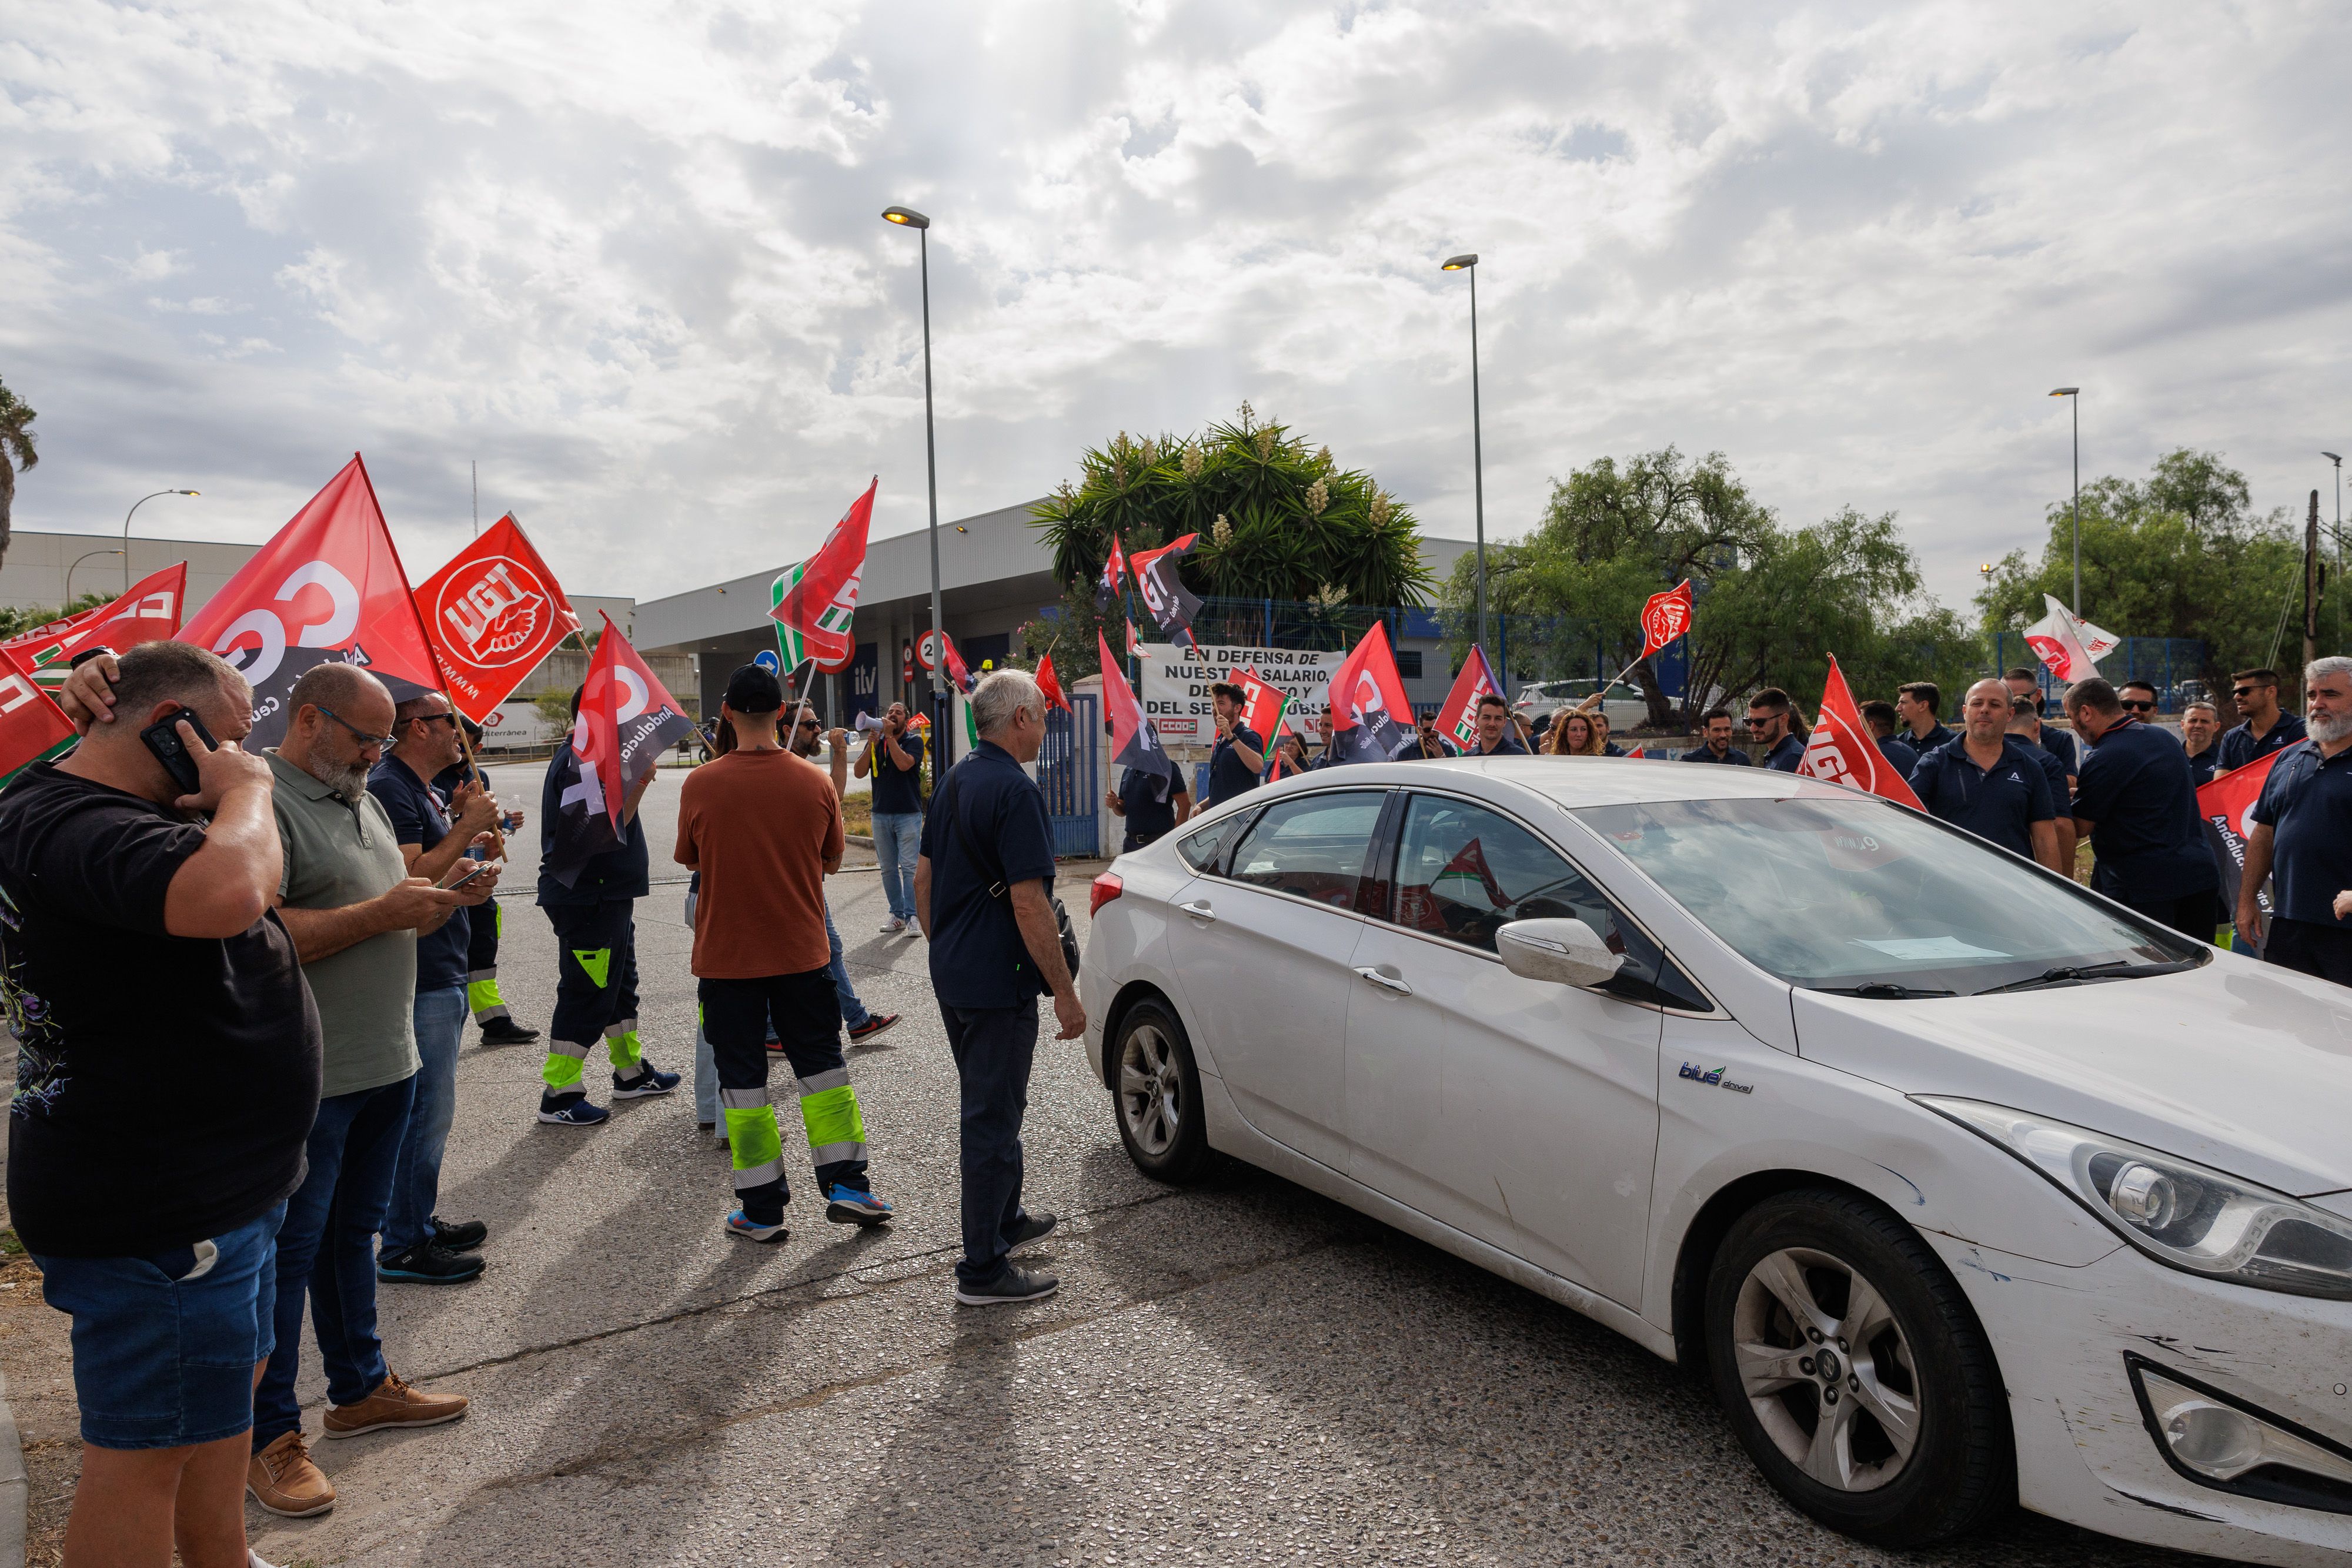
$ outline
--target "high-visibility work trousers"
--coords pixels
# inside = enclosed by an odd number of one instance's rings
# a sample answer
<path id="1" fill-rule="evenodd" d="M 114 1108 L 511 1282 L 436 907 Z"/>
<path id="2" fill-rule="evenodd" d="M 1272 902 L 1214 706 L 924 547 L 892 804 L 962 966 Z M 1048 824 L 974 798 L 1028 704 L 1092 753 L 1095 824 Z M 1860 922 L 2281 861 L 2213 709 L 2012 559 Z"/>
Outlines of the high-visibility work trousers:
<path id="1" fill-rule="evenodd" d="M 771 1022 L 799 1083 L 801 1113 L 821 1197 L 837 1184 L 863 1192 L 868 1190 L 866 1142 L 858 1101 L 848 1077 L 842 1048 L 839 1008 L 828 967 L 802 973 L 748 979 L 700 979 L 698 985 L 703 1029 L 711 1044 L 732 1160 L 734 1191 L 746 1217 L 761 1225 L 779 1224 L 789 1197 L 777 1119 L 768 1095 L 769 1052 L 764 1043 Z"/>
<path id="2" fill-rule="evenodd" d="M 625 1080 L 642 1071 L 642 1049 L 637 1031 L 637 981 L 634 946 L 634 900 L 605 900 L 594 905 L 546 907 L 559 945 L 559 986 L 543 1077 L 547 1100 L 557 1103 L 584 1093 L 583 1062 L 600 1038 L 604 1041 L 614 1072 Z"/>
<path id="3" fill-rule="evenodd" d="M 470 928 L 467 960 L 467 999 L 472 1019 L 478 1025 L 511 1017 L 498 987 L 497 957 L 503 929 L 503 911 L 494 898 L 468 911 Z"/>

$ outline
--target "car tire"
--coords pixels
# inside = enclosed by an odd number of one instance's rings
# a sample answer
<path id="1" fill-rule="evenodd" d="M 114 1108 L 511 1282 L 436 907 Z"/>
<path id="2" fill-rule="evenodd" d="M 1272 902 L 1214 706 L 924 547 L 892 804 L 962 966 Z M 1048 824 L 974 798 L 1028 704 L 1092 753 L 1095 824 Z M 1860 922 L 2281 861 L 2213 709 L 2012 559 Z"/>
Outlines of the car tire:
<path id="1" fill-rule="evenodd" d="M 2013 1506 L 2017 1475 L 2007 1395 L 1991 1348 L 1965 1295 L 1930 1248 L 1900 1218 L 1864 1197 L 1840 1189 L 1814 1188 L 1775 1194 L 1734 1221 L 1713 1260 L 1706 1288 L 1705 1331 L 1711 1382 L 1738 1438 L 1769 1481 L 1798 1509 L 1831 1529 L 1874 1545 L 1906 1550 L 1951 1540 L 1985 1526 Z"/>
<path id="2" fill-rule="evenodd" d="M 1174 1186 L 1197 1181 L 1205 1172 L 1210 1155 L 1202 1112 L 1199 1077 L 1188 1037 L 1171 1008 L 1157 997 L 1136 1001 L 1121 1017 L 1110 1053 L 1115 1116 L 1122 1143 L 1133 1162 L 1146 1176 Z"/>

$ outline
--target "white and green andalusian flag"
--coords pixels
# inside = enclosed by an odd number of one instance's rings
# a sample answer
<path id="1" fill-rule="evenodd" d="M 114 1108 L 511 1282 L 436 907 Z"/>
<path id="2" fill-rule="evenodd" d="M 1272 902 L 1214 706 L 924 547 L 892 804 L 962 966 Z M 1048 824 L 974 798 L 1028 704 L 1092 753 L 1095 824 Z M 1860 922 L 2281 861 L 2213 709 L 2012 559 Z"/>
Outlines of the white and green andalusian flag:
<path id="1" fill-rule="evenodd" d="M 809 658 L 836 668 L 846 663 L 854 646 L 852 632 L 876 486 L 872 484 L 830 532 L 813 556 L 783 571 L 772 583 L 771 617 L 776 623 L 782 670 L 789 672 Z"/>

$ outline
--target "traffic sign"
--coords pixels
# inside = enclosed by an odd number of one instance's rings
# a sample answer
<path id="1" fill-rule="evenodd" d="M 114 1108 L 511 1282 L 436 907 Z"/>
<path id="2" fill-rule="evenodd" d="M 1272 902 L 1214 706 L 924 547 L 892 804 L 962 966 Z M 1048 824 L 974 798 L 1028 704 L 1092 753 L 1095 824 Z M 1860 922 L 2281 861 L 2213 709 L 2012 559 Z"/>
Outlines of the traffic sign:
<path id="1" fill-rule="evenodd" d="M 772 674 L 780 672 L 780 659 L 778 653 L 772 650 L 761 650 L 754 656 L 753 663 Z"/>

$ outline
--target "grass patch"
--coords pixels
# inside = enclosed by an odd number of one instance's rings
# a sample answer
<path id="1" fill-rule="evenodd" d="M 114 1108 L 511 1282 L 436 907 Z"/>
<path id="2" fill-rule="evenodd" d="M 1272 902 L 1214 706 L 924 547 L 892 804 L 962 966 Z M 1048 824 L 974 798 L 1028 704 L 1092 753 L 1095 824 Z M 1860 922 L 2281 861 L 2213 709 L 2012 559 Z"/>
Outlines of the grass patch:
<path id="1" fill-rule="evenodd" d="M 24 1257 L 26 1253 L 26 1249 L 12 1228 L 0 1227 L 0 1255 L 10 1258 Z"/>
<path id="2" fill-rule="evenodd" d="M 842 808 L 845 832 L 864 836 L 870 836 L 872 831 L 872 797 L 870 792 L 848 797 L 844 800 Z"/>

